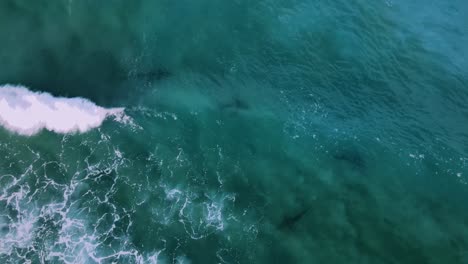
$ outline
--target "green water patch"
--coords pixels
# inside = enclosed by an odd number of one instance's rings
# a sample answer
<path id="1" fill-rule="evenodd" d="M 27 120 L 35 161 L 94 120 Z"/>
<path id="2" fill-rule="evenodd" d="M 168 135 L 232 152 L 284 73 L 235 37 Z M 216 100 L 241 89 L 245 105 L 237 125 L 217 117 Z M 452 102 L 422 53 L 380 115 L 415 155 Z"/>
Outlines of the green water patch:
<path id="1" fill-rule="evenodd" d="M 92 257 L 133 262 L 138 257 L 147 258 L 158 252 L 162 261 L 185 259 L 196 263 L 217 261 L 236 262 L 299 262 L 303 260 L 320 263 L 326 260 L 337 263 L 347 260 L 354 263 L 371 262 L 437 262 L 442 260 L 463 261 L 466 242 L 462 235 L 466 228 L 464 175 L 467 169 L 453 152 L 445 152 L 441 157 L 427 153 L 419 153 L 380 143 L 378 139 L 343 134 L 339 131 L 329 130 L 327 126 L 317 127 L 312 134 L 287 131 L 289 115 L 274 115 L 273 107 L 220 107 L 216 100 L 201 94 L 191 93 L 184 99 L 200 103 L 183 103 L 184 93 L 156 93 L 154 99 L 161 101 L 158 112 L 147 107 L 128 110 L 139 128 L 108 121 L 99 129 L 80 135 L 58 135 L 46 131 L 28 138 L 3 133 L 8 142 L 2 145 L 3 169 L 10 163 L 17 165 L 3 171 L 2 182 L 17 182 L 4 190 L 2 213 L 11 216 L 11 224 L 26 218 L 34 223 L 32 240 L 39 245 L 25 247 L 16 243 L 6 244 L 32 255 L 62 252 L 69 259 L 91 261 Z M 94 246 L 82 251 L 77 241 L 85 241 Z M 68 239 L 75 242 L 61 243 L 48 247 L 41 246 Z M 45 238 L 36 236 L 42 232 L 50 232 Z M 134 252 L 130 254 L 113 255 L 113 252 Z M 60 257 L 49 257 L 59 262 Z"/>
<path id="2" fill-rule="evenodd" d="M 6 0 L 0 3 L 1 62 L 0 83 L 18 83 L 59 96 L 83 96 L 102 106 L 123 106 L 132 122 L 126 124 L 109 118 L 99 127 L 83 133 L 58 134 L 45 130 L 28 138 L 0 129 L 0 263 L 66 263 L 333 263 L 467 263 L 467 147 L 465 102 L 468 97 L 466 75 L 457 65 L 463 65 L 463 51 L 445 49 L 433 24 L 412 23 L 413 19 L 402 15 L 406 6 L 398 1 L 367 2 L 249 1 L 216 2 L 212 1 L 40 1 Z M 459 39 L 450 34 L 450 41 L 464 42 L 464 29 L 459 29 Z M 435 11 L 431 15 L 435 21 L 451 15 Z M 421 13 L 414 8 L 415 17 Z"/>

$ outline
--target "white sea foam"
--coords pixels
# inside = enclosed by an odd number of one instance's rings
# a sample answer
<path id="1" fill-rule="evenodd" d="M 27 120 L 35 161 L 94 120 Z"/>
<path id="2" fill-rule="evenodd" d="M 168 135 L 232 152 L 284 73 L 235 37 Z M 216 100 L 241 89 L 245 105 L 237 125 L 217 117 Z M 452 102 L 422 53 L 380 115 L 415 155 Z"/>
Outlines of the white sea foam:
<path id="1" fill-rule="evenodd" d="M 42 92 L 33 92 L 22 86 L 8 85 L 9 84 L 0 86 L 0 125 L 13 132 L 23 135 L 29 136 L 37 133 L 43 129 L 63 134 L 76 132 L 81 133 L 100 126 L 107 117 L 113 117 L 116 121 L 123 122 L 129 122 L 129 117 L 124 114 L 124 108 L 103 108 L 84 98 L 71 98 L 55 97 L 50 94 Z"/>
<path id="2" fill-rule="evenodd" d="M 111 141 L 105 140 L 92 144 L 91 150 L 106 154 L 94 163 L 89 162 L 92 153 L 76 166 L 77 170 L 69 181 L 61 183 L 57 182 L 47 174 L 47 170 L 40 174 L 36 174 L 37 168 L 45 168 L 50 162 L 44 159 L 38 154 L 26 159 L 28 153 L 36 154 L 29 146 L 16 145 L 11 147 L 13 152 L 19 151 L 25 159 L 21 162 L 31 164 L 20 173 L 0 175 L 0 260 L 7 260 L 12 263 L 32 263 L 31 259 L 37 259 L 34 263 L 96 264 L 115 263 L 157 264 L 164 255 L 165 247 L 158 250 L 148 251 L 139 250 L 131 243 L 129 230 L 133 223 L 131 212 L 122 207 L 117 206 L 110 197 L 116 193 L 116 188 L 115 182 L 119 181 L 119 169 L 126 166 L 126 161 L 123 153 L 111 146 Z M 95 173 L 107 169 L 117 172 L 113 178 L 114 184 L 103 189 L 104 193 L 88 191 L 82 196 L 83 187 L 99 180 Z M 110 211 L 95 217 L 95 209 L 100 205 L 105 205 Z M 65 142 L 62 146 L 63 153 L 72 152 L 76 149 Z M 5 153 L 9 146 L 0 144 L 0 152 Z M 116 235 L 120 226 L 127 233 L 123 235 Z M 107 241 L 112 241 L 112 250 L 107 250 Z M 123 227 L 121 219 L 130 219 Z M 16 159 L 8 156 L 4 158 Z M 36 182 L 31 178 L 38 178 Z"/>

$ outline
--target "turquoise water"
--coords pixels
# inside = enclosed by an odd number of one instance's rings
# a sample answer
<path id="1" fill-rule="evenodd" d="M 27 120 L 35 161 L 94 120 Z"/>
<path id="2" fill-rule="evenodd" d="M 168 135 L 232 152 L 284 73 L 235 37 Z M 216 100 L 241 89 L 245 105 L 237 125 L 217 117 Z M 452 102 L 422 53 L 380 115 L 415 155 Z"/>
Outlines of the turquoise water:
<path id="1" fill-rule="evenodd" d="M 420 263 L 468 263 L 468 25 L 466 1 L 342 1 L 284 0 L 183 1 L 11 0 L 0 1 L 0 84 L 17 84 L 58 97 L 82 97 L 103 107 L 123 107 L 131 122 L 119 122 L 111 118 L 85 132 L 58 133 L 46 129 L 28 136 L 0 126 L 0 263 Z M 0 87 L 0 102 L 14 100 L 2 93 Z"/>

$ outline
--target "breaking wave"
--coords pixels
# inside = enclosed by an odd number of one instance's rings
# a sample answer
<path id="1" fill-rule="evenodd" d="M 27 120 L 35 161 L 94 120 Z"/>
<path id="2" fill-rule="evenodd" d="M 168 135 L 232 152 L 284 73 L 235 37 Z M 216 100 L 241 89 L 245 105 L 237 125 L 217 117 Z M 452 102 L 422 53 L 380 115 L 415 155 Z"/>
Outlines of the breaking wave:
<path id="1" fill-rule="evenodd" d="M 107 117 L 114 117 L 115 120 L 123 123 L 130 121 L 129 117 L 124 114 L 124 108 L 107 108 L 101 107 L 86 99 L 82 98 L 73 98 L 55 97 L 48 93 L 30 91 L 26 87 L 6 84 L 0 87 L 0 125 L 13 132 L 23 135 L 29 136 L 37 133 L 44 129 L 58 133 L 64 134 L 71 133 L 82 133 L 94 128 L 99 127 Z"/>

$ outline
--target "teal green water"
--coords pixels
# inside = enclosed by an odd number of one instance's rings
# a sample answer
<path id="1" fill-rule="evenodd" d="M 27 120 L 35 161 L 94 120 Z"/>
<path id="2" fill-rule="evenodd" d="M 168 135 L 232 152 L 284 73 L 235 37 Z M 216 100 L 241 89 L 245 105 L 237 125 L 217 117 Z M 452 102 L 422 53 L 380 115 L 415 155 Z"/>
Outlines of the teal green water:
<path id="1" fill-rule="evenodd" d="M 0 263 L 412 263 L 468 263 L 468 5 L 466 1 L 387 1 L 241 0 L 225 1 L 107 0 L 1 0 L 0 5 L 0 84 L 13 83 L 58 96 L 84 97 L 104 107 L 124 107 L 135 125 L 126 125 L 107 119 L 100 127 L 84 133 L 58 134 L 45 130 L 33 136 L 21 136 L 0 127 Z"/>

